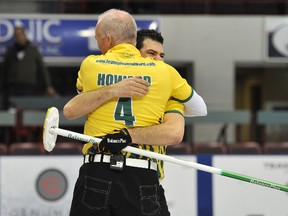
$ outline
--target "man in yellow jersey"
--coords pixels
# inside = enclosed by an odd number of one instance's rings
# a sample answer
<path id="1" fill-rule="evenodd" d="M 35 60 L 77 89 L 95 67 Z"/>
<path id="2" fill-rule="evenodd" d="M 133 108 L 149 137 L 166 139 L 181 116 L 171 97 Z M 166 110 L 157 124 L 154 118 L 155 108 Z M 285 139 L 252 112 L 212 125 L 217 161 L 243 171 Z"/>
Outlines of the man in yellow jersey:
<path id="1" fill-rule="evenodd" d="M 182 140 L 184 132 L 184 126 L 185 124 L 183 116 L 184 109 L 184 105 L 181 103 L 171 99 L 166 106 L 165 113 L 162 124 L 155 126 L 140 128 L 132 128 L 128 129 L 131 134 L 132 140 L 136 137 L 133 135 L 142 134 L 140 135 L 147 133 L 151 134 L 151 131 L 155 131 L 159 130 L 155 139 L 159 139 L 160 137 L 161 142 L 166 141 L 165 146 L 158 146 L 163 150 L 158 152 L 165 153 L 167 144 L 173 144 L 178 143 Z M 139 30 L 137 33 L 137 42 L 136 46 L 140 51 L 141 55 L 144 57 L 148 57 L 152 58 L 156 60 L 164 60 L 165 54 L 163 48 L 163 39 L 162 35 L 154 30 Z M 167 204 L 163 188 L 160 183 L 159 188 L 159 202 L 161 206 L 161 215 L 170 215 Z M 66 108 L 69 107 L 73 110 L 79 110 L 81 107 L 74 107 L 82 103 L 75 102 L 73 98 L 70 102 L 68 102 L 64 109 L 64 114 L 66 114 Z M 160 179 L 164 178 L 164 169 L 162 161 L 157 161 L 158 169 L 158 175 Z M 74 116 L 71 117 L 75 118 L 80 117 L 74 111 Z M 79 97 L 83 97 L 86 93 L 84 93 Z M 126 86 L 122 86 L 122 89 L 128 87 Z M 163 131 L 166 133 L 162 135 Z M 119 88 L 118 91 L 122 91 Z M 206 107 L 203 109 L 206 110 Z M 150 131 L 148 130 L 153 129 Z"/>
<path id="2" fill-rule="evenodd" d="M 120 129 L 125 127 L 134 126 L 147 126 L 157 124 L 162 117 L 166 103 L 171 96 L 181 100 L 188 98 L 192 91 L 173 69 L 166 65 L 160 64 L 149 59 L 141 59 L 136 51 L 129 43 L 134 44 L 125 38 L 127 44 L 123 44 L 123 41 L 119 40 L 115 44 L 115 39 L 107 26 L 107 21 L 118 25 L 117 20 L 121 20 L 123 15 L 129 18 L 128 14 L 118 11 L 113 10 L 106 13 L 99 20 L 96 29 L 96 35 L 101 51 L 106 55 L 98 56 L 90 56 L 83 61 L 79 74 L 77 85 L 78 89 L 84 92 L 93 90 L 113 83 L 123 79 L 127 76 L 137 76 L 142 75 L 142 80 L 135 78 L 129 79 L 142 86 L 141 90 L 135 93 L 139 97 L 110 99 L 96 110 L 89 114 L 85 126 L 85 134 L 97 136 L 104 136 L 105 134 L 113 132 L 114 128 Z M 160 215 L 161 208 L 157 199 L 158 195 L 158 186 L 157 173 L 155 178 L 155 174 L 153 162 L 148 163 L 148 160 L 130 159 L 125 160 L 126 165 L 122 171 L 118 171 L 110 170 L 106 155 L 98 154 L 85 157 L 86 163 L 81 167 L 80 174 L 76 186 L 71 211 L 71 215 L 105 215 Z M 150 95 L 151 91 L 155 91 L 153 97 L 146 101 L 144 99 Z M 165 88 L 158 87 L 163 77 Z M 142 81 L 146 79 L 150 84 L 149 94 L 148 92 L 148 85 Z M 154 199 L 148 204 L 145 200 L 146 197 Z M 161 106 L 163 97 L 166 98 L 164 107 Z M 123 122 L 110 126 L 111 122 L 116 122 L 118 121 Z M 106 33 L 105 38 L 99 31 L 99 29 Z M 173 77 L 174 79 L 167 80 L 164 76 Z M 161 73 L 161 77 L 153 75 L 158 72 Z M 93 150 L 92 146 L 88 146 L 87 151 Z M 164 91 L 157 98 L 158 91 Z M 145 68 L 145 72 L 140 73 L 142 68 Z M 171 92 L 171 95 L 166 96 L 166 92 Z M 135 110 L 141 110 L 141 106 L 145 107 L 139 112 Z M 136 157 L 131 155 L 125 155 L 128 157 Z M 101 161 L 105 163 L 92 163 Z M 177 84 L 173 83 L 177 78 Z M 110 142 L 108 137 L 105 141 Z M 166 71 L 164 75 L 161 70 Z M 140 96 L 146 94 L 145 98 Z M 111 47 L 107 50 L 107 45 Z M 142 116 L 140 112 L 145 112 Z M 125 33 L 130 32 L 126 29 Z M 117 14 L 116 18 L 112 16 Z M 158 69 L 154 71 L 154 67 Z M 166 82 L 170 82 L 169 86 Z M 82 104 L 84 108 L 86 104 Z M 96 199 L 101 202 L 96 202 Z M 139 163 L 141 161 L 146 163 Z"/>
<path id="3" fill-rule="evenodd" d="M 178 144 L 182 140 L 184 131 L 184 123 L 183 112 L 184 106 L 183 104 L 172 99 L 170 99 L 167 104 L 165 109 L 165 113 L 162 124 L 148 127 L 134 128 L 127 128 L 133 140 L 138 140 L 137 142 L 149 144 L 164 145 L 163 149 L 168 145 Z M 165 54 L 163 48 L 163 39 L 162 35 L 154 30 L 145 29 L 137 31 L 137 41 L 136 48 L 138 48 L 143 57 L 149 57 L 154 59 L 163 61 Z M 75 119 L 88 114 L 97 108 L 95 101 L 99 105 L 97 91 L 96 89 L 94 93 L 93 91 L 81 94 L 70 100 L 64 107 L 64 115 L 69 119 Z M 189 116 L 206 116 L 207 110 L 204 100 L 194 91 L 193 100 L 193 105 L 190 110 L 194 109 L 192 114 L 191 110 Z M 113 91 L 118 92 L 116 96 L 122 97 L 127 96 L 129 88 L 135 83 L 125 83 L 125 81 L 130 81 L 127 79 L 103 88 L 100 90 L 108 90 L 103 94 L 108 95 L 110 94 L 108 88 L 114 87 Z M 90 103 L 84 106 L 85 100 L 81 100 L 90 94 L 92 96 L 86 100 Z M 158 168 L 159 175 L 160 179 L 164 177 L 162 170 Z M 86 110 L 87 107 L 92 107 L 91 111 Z M 134 96 L 133 94 L 128 96 Z M 84 154 L 86 154 L 85 150 Z"/>

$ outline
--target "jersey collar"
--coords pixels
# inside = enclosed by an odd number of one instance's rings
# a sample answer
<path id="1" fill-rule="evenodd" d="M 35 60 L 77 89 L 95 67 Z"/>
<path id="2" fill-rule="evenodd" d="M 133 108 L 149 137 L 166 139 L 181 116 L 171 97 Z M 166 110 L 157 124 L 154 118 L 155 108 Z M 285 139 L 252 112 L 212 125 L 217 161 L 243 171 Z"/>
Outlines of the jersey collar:
<path id="1" fill-rule="evenodd" d="M 123 44 L 119 44 L 115 46 L 110 49 L 109 49 L 107 53 L 116 53 L 123 54 L 123 53 L 131 55 L 131 57 L 141 56 L 140 51 L 134 46 L 130 44 L 124 43 Z"/>

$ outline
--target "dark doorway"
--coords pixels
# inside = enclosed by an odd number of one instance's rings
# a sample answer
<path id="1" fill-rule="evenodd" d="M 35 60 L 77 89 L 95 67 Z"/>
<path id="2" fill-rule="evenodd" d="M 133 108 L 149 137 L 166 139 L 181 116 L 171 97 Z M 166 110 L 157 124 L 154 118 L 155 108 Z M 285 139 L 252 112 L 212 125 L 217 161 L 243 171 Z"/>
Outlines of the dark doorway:
<path id="1" fill-rule="evenodd" d="M 236 66 L 235 87 L 235 109 L 243 109 L 251 111 L 251 121 L 250 125 L 242 126 L 241 137 L 246 141 L 256 141 L 262 144 L 263 143 L 269 141 L 280 141 L 280 135 L 273 133 L 273 138 L 268 136 L 270 126 L 257 124 L 257 112 L 262 111 L 271 111 L 275 110 L 273 104 L 288 104 L 288 84 L 288 67 L 284 64 L 265 64 L 261 65 L 257 64 L 240 64 Z M 280 130 L 284 129 L 282 125 Z"/>

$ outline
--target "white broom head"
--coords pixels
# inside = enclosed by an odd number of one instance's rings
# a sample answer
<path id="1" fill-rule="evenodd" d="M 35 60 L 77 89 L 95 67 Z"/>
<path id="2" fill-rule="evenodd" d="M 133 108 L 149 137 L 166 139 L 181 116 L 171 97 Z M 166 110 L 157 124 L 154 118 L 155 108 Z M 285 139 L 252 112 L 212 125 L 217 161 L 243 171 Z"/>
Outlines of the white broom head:
<path id="1" fill-rule="evenodd" d="M 43 132 L 43 141 L 44 147 L 46 151 L 51 152 L 55 146 L 56 141 L 57 137 L 57 134 L 53 132 L 53 129 L 59 127 L 59 113 L 57 108 L 56 107 L 52 107 L 47 110 L 47 111 L 44 123 Z"/>

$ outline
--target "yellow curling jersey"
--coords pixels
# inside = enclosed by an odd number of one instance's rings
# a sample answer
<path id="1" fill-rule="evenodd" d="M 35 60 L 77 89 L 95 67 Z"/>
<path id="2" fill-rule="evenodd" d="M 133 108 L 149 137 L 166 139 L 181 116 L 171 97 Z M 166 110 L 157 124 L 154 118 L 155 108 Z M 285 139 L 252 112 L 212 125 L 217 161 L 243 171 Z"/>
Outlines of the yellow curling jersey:
<path id="1" fill-rule="evenodd" d="M 105 55 L 92 55 L 87 57 L 82 63 L 78 74 L 77 85 L 77 89 L 82 92 L 86 92 L 95 90 L 111 84 L 117 83 L 123 79 L 136 76 L 142 78 L 150 83 L 149 93 L 145 97 L 114 98 L 105 103 L 89 114 L 88 113 L 84 128 L 84 134 L 92 136 L 103 136 L 116 130 L 126 127 L 142 127 L 149 126 L 161 123 L 167 102 L 171 96 L 179 101 L 184 102 L 192 97 L 192 89 L 187 82 L 174 68 L 163 62 L 141 57 L 140 53 L 137 48 L 129 44 L 121 44 L 112 48 Z M 150 146 L 144 147 L 146 145 L 136 145 L 137 147 L 152 150 L 160 153 L 159 148 Z M 86 144 L 82 150 L 85 155 L 91 144 Z M 137 157 L 137 156 L 126 153 L 126 157 Z"/>
<path id="2" fill-rule="evenodd" d="M 179 102 L 172 99 L 169 99 L 169 100 L 166 105 L 165 109 L 165 113 L 177 113 L 183 116 L 184 116 L 184 104 Z"/>
<path id="3" fill-rule="evenodd" d="M 181 103 L 172 99 L 169 99 L 169 100 L 167 103 L 165 110 L 165 114 L 168 113 L 177 113 L 183 116 L 184 119 L 184 105 Z M 160 160 L 155 161 L 158 162 L 157 163 L 158 171 L 158 175 L 160 179 L 163 179 L 165 175 L 164 172 L 164 161 Z M 153 151 L 158 153 L 165 154 L 166 154 L 166 146 L 153 146 L 149 147 L 149 145 L 145 145 L 150 148 L 149 149 L 153 148 Z M 151 159 L 154 161 L 156 160 L 155 159 Z"/>

